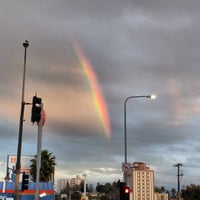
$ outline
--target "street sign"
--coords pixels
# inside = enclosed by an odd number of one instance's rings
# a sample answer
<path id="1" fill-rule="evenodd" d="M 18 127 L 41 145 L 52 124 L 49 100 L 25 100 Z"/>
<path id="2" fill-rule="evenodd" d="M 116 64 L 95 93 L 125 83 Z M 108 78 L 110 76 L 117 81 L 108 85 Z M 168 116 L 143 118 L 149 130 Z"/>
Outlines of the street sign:
<path id="1" fill-rule="evenodd" d="M 125 172 L 130 172 L 131 170 L 131 163 L 122 163 L 122 171 Z"/>

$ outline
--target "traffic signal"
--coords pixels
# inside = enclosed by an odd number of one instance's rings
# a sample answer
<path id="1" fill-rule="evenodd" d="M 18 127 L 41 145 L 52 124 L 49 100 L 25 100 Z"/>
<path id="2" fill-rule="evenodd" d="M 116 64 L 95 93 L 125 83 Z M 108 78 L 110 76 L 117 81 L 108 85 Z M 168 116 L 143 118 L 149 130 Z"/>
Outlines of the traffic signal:
<path id="1" fill-rule="evenodd" d="M 36 96 L 33 96 L 32 103 L 32 110 L 31 121 L 32 123 L 37 122 L 39 122 L 41 118 L 41 116 L 42 106 L 41 108 L 42 99 Z"/>
<path id="2" fill-rule="evenodd" d="M 127 186 L 126 185 L 123 189 L 123 191 L 125 195 L 129 195 L 130 193 L 130 188 Z"/>
<path id="3" fill-rule="evenodd" d="M 22 179 L 22 191 L 27 190 L 28 189 L 29 179 L 29 174 L 25 174 L 25 172 L 23 172 Z"/>
<path id="4" fill-rule="evenodd" d="M 124 182 L 120 182 L 120 200 L 129 200 L 130 198 L 130 188 L 127 186 L 126 185 Z"/>

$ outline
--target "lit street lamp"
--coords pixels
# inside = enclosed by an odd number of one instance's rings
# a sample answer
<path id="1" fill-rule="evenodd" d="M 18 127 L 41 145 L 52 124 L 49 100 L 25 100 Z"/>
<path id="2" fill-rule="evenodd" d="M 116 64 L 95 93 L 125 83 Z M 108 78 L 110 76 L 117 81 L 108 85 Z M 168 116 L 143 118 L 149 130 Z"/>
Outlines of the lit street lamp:
<path id="1" fill-rule="evenodd" d="M 125 99 L 124 104 L 124 140 L 125 156 L 125 164 L 127 164 L 127 132 L 126 117 L 126 105 L 129 99 L 140 98 L 147 98 L 154 99 L 157 97 L 154 95 L 140 95 L 138 96 L 130 96 Z M 124 175 L 126 186 L 127 184 L 127 173 L 126 170 Z"/>

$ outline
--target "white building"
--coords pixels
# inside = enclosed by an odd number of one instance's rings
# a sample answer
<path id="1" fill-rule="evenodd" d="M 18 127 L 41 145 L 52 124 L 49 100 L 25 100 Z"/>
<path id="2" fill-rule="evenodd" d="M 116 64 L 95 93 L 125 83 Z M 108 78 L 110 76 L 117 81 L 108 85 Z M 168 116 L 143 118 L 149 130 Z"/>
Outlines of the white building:
<path id="1" fill-rule="evenodd" d="M 78 174 L 75 178 L 67 179 L 59 179 L 57 182 L 57 192 L 59 193 L 68 186 L 66 185 L 69 184 L 69 187 L 72 188 L 76 186 L 79 186 L 83 180 Z"/>
<path id="2" fill-rule="evenodd" d="M 133 163 L 132 174 L 132 200 L 154 200 L 154 171 L 147 167 L 145 163 L 141 162 L 135 162 Z"/>
<path id="3" fill-rule="evenodd" d="M 72 188 L 76 186 L 78 186 L 82 183 L 80 182 L 83 181 L 83 179 L 81 179 L 81 178 L 78 174 L 76 177 L 77 178 L 72 178 L 70 181 L 70 187 Z"/>
<path id="4" fill-rule="evenodd" d="M 57 192 L 59 193 L 68 186 L 66 185 L 69 184 L 70 180 L 71 179 L 59 179 L 57 182 Z"/>
<path id="5" fill-rule="evenodd" d="M 155 199 L 153 200 L 168 200 L 169 198 L 168 199 L 168 194 L 166 193 L 155 193 Z"/>

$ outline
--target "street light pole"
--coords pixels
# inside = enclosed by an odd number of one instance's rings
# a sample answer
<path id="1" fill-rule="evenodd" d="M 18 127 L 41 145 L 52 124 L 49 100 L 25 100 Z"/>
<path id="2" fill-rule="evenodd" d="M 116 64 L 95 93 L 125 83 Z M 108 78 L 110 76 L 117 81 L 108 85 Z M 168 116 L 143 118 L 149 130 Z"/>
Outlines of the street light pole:
<path id="1" fill-rule="evenodd" d="M 83 174 L 82 176 L 84 177 L 84 189 L 83 196 L 86 196 L 86 180 L 87 174 Z"/>
<path id="2" fill-rule="evenodd" d="M 22 137 L 23 130 L 24 112 L 25 104 L 26 104 L 24 100 L 25 86 L 26 68 L 26 52 L 28 45 L 29 47 L 29 42 L 26 40 L 23 44 L 24 49 L 25 47 L 24 56 L 24 61 L 23 78 L 22 90 L 21 105 L 21 110 L 20 117 L 19 130 L 18 145 L 17 156 L 16 169 L 15 174 L 16 172 L 15 181 L 14 196 L 15 200 L 19 200 L 19 181 L 21 165 L 21 155 Z"/>
<path id="3" fill-rule="evenodd" d="M 137 96 L 130 96 L 125 99 L 124 104 L 124 142 L 125 158 L 125 164 L 127 164 L 127 131 L 126 116 L 126 105 L 129 99 L 138 98 L 149 98 L 154 99 L 157 97 L 154 95 L 139 95 Z M 125 170 L 124 176 L 126 186 L 127 184 L 127 172 Z"/>

